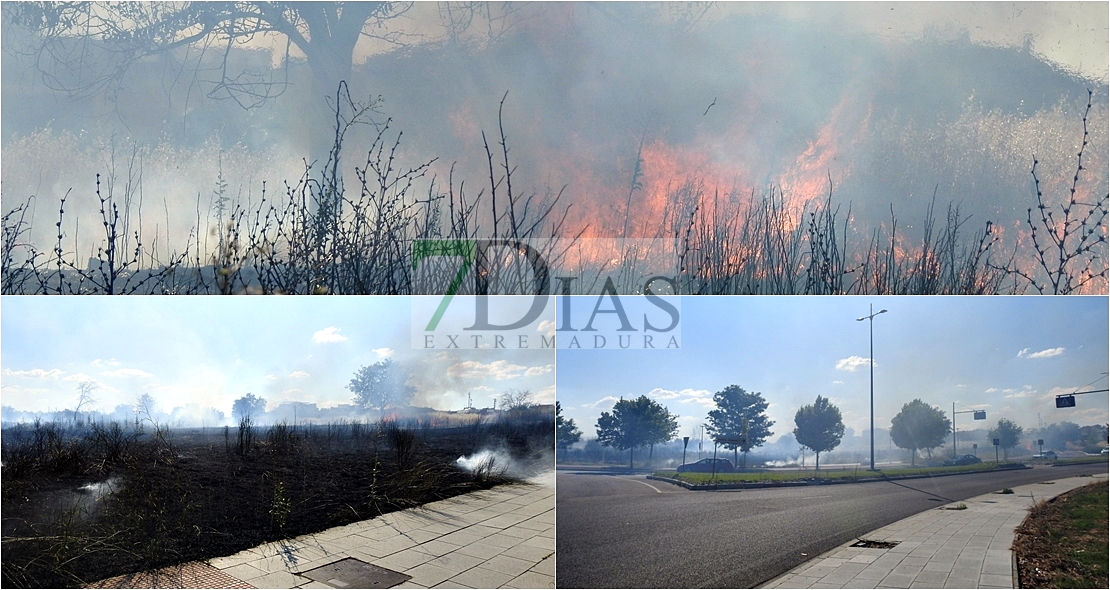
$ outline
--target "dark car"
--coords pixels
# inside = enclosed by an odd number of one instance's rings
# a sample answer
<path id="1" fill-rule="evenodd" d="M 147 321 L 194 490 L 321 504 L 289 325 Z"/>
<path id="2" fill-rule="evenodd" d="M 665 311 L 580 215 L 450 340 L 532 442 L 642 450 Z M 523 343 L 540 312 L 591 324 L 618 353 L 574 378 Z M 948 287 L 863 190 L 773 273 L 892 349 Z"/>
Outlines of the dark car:
<path id="1" fill-rule="evenodd" d="M 943 463 L 944 466 L 959 466 L 977 464 L 983 461 L 975 455 L 966 454 L 952 459 L 948 460 Z"/>
<path id="2" fill-rule="evenodd" d="M 719 458 L 717 459 L 707 458 L 696 462 L 679 466 L 676 471 L 681 473 L 684 472 L 707 472 L 728 473 L 736 470 L 732 462 L 726 459 Z M 716 466 L 714 469 L 714 462 L 716 462 Z"/>

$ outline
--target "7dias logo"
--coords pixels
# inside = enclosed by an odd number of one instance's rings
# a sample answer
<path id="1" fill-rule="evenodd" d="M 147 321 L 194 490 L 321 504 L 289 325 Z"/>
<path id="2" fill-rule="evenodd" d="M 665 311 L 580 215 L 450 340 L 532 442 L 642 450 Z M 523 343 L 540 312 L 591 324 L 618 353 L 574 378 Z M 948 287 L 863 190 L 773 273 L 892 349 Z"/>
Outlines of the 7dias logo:
<path id="1" fill-rule="evenodd" d="M 583 293 L 580 276 L 552 276 L 548 261 L 554 240 L 542 244 L 504 239 L 484 240 L 417 240 L 413 247 L 414 285 L 418 294 L 411 297 L 410 343 L 414 350 L 515 349 L 673 350 L 681 348 L 681 317 L 679 297 L 654 293 L 651 288 L 677 290 L 675 280 L 657 275 L 645 281 L 640 295 L 621 295 L 611 277 L 598 275 L 591 278 L 599 288 Z M 552 291 L 552 277 L 557 283 L 557 292 Z"/>

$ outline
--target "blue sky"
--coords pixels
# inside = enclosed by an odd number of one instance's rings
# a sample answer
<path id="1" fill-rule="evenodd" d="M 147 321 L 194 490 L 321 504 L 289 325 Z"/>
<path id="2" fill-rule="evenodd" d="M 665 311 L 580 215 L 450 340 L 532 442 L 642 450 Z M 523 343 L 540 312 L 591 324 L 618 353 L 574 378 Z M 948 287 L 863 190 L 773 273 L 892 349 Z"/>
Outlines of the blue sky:
<path id="1" fill-rule="evenodd" d="M 830 398 L 842 411 L 846 425 L 861 433 L 869 421 L 868 323 L 856 319 L 868 314 L 869 305 L 889 311 L 875 317 L 875 427 L 886 428 L 904 403 L 917 397 L 950 413 L 953 401 L 962 409 L 986 409 L 989 419 L 974 426 L 994 425 L 1000 416 L 1036 428 L 1038 412 L 1046 424 L 1067 419 L 1082 424 L 1107 423 L 1108 403 L 1107 393 L 1078 396 L 1075 409 L 1056 410 L 1053 396 L 1079 389 L 1107 389 L 1108 305 L 1107 297 L 752 297 L 683 297 L 681 351 L 557 350 L 558 394 L 566 416 L 573 418 L 588 438 L 594 436 L 597 416 L 621 397 L 648 395 L 680 415 L 678 436 L 691 435 L 693 426 L 706 421 L 714 393 L 731 384 L 762 393 L 770 403 L 768 411 L 775 424 L 771 441 L 793 429 L 793 416 L 800 405 L 812 403 L 818 394 Z M 969 415 L 957 418 L 961 429 L 974 427 Z"/>
<path id="2" fill-rule="evenodd" d="M 3 404 L 30 411 L 48 411 L 74 407 L 79 381 L 97 381 L 97 410 L 111 411 L 117 404 L 132 404 L 141 393 L 150 393 L 163 411 L 193 403 L 229 412 L 233 400 L 250 392 L 267 398 L 271 407 L 283 401 L 305 401 L 327 406 L 351 402 L 347 385 L 358 367 L 391 358 L 405 366 L 417 391 L 413 404 L 441 409 L 461 409 L 472 392 L 475 407 L 491 407 L 493 397 L 510 388 L 531 390 L 539 402 L 554 403 L 554 352 L 550 350 L 413 350 L 410 339 L 410 299 L 405 297 L 53 297 L 3 297 L 0 371 Z"/>

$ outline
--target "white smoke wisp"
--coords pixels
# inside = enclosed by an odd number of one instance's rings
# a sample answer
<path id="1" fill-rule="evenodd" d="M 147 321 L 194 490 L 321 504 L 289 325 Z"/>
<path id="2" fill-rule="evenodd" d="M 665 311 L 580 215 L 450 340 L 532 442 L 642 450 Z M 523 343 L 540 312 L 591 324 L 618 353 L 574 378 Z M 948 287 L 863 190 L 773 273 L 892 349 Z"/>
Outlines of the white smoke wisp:
<path id="1" fill-rule="evenodd" d="M 768 467 L 794 467 L 802 465 L 802 456 L 800 455 L 793 459 L 764 461 L 764 465 Z"/>
<path id="2" fill-rule="evenodd" d="M 498 477 L 503 476 L 509 471 L 513 461 L 508 454 L 498 450 L 483 449 L 468 456 L 462 456 L 455 461 L 458 466 L 478 477 Z"/>

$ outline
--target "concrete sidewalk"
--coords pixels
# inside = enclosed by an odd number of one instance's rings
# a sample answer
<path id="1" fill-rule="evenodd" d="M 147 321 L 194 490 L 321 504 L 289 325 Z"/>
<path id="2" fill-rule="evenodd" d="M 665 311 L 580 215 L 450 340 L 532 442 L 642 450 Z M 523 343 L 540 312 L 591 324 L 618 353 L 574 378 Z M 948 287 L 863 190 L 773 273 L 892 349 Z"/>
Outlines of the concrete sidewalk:
<path id="1" fill-rule="evenodd" d="M 851 547 L 853 541 L 813 559 L 765 584 L 763 588 L 1014 588 L 1013 561 L 1011 548 L 1015 528 L 1023 522 L 1030 508 L 1038 502 L 1095 481 L 1107 482 L 1107 473 L 1101 473 L 1091 477 L 1074 477 L 1013 488 L 1014 494 L 991 493 L 926 511 L 879 529 L 861 537 L 870 541 L 898 542 L 889 549 Z M 967 509 L 952 509 L 963 504 Z"/>
<path id="2" fill-rule="evenodd" d="M 349 578 L 333 577 L 310 571 L 351 557 L 365 563 L 355 566 L 380 572 L 363 564 L 391 570 L 384 574 L 407 579 L 395 588 L 555 588 L 555 517 L 554 474 L 537 483 L 505 485 L 490 490 L 463 495 L 317 533 L 259 546 L 233 555 L 137 575 L 112 578 L 92 586 L 104 588 L 331 588 L 356 587 Z"/>

